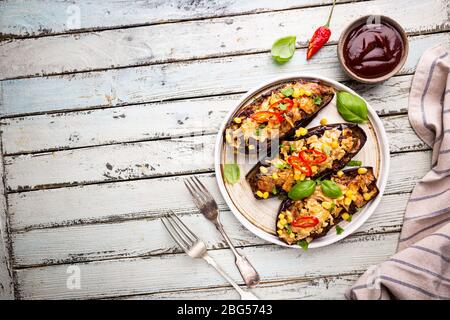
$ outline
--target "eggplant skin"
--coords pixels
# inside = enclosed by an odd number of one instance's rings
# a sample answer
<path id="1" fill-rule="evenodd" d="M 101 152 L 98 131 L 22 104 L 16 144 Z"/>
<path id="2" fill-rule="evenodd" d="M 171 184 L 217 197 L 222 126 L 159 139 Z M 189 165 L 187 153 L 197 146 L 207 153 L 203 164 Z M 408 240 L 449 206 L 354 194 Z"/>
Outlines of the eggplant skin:
<path id="1" fill-rule="evenodd" d="M 343 170 L 344 174 L 344 177 L 355 178 L 358 174 L 358 168 L 367 168 L 367 174 L 373 175 L 374 179 L 367 187 L 370 191 L 375 192 L 369 201 L 364 201 L 363 205 L 357 207 L 353 202 L 350 206 L 348 211 L 343 211 L 352 215 L 356 213 L 359 209 L 363 208 L 366 204 L 373 200 L 379 193 L 379 190 L 377 186 L 377 180 L 374 175 L 372 167 L 356 167 Z M 335 226 L 343 220 L 341 213 L 340 215 L 334 218 L 334 224 L 323 227 L 321 234 L 314 234 L 310 235 L 311 239 L 316 239 L 325 236 L 329 231 L 329 230 Z M 282 212 L 288 210 L 293 205 L 295 201 L 290 199 L 285 199 L 280 205 L 277 216 Z M 329 174 L 322 179 L 331 179 L 333 174 Z M 276 231 L 278 219 L 276 219 L 275 226 Z M 303 201 L 302 199 L 298 201 Z M 280 239 L 284 241 L 281 237 Z"/>
<path id="2" fill-rule="evenodd" d="M 350 160 L 360 151 L 367 141 L 367 136 L 363 129 L 356 124 L 350 123 L 337 123 L 323 126 L 314 127 L 309 129 L 307 134 L 301 137 L 291 139 L 282 141 L 280 145 L 285 141 L 292 141 L 302 139 L 306 139 L 313 135 L 322 136 L 326 130 L 335 129 L 344 130 L 342 129 L 348 128 L 352 130 L 352 135 L 356 138 L 358 142 L 353 149 L 349 152 L 340 160 L 335 160 L 331 168 L 323 171 L 311 177 L 311 179 L 319 179 L 334 173 L 345 167 Z M 256 199 L 263 200 L 255 194 L 258 190 L 258 182 L 264 174 L 260 173 L 260 167 L 263 166 L 269 168 L 271 164 L 265 164 L 267 160 L 273 159 L 277 155 L 268 155 L 256 164 L 246 175 L 246 179 L 249 184 Z M 286 196 L 287 192 L 280 188 L 277 188 L 277 196 L 280 197 Z M 269 197 L 274 197 L 275 195 L 269 193 Z"/>
<path id="3" fill-rule="evenodd" d="M 307 126 L 316 116 L 319 112 L 329 104 L 333 99 L 335 94 L 333 88 L 323 83 L 319 80 L 309 80 L 297 79 L 299 80 L 290 81 L 280 84 L 268 91 L 258 96 L 252 103 L 236 112 L 230 119 L 227 124 L 223 133 L 223 138 L 226 142 L 226 131 L 232 127 L 234 118 L 243 116 L 247 118 L 251 116 L 254 112 L 253 108 L 257 105 L 262 103 L 264 99 L 268 98 L 274 93 L 278 92 L 289 83 L 316 83 L 333 92 L 332 94 L 324 94 L 322 97 L 322 101 L 316 112 L 299 120 L 294 123 L 294 127 L 284 134 L 275 138 L 271 138 L 274 140 L 288 139 L 294 136 L 296 129 Z M 257 154 L 257 148 L 250 150 L 248 146 L 250 142 L 256 141 L 253 138 L 252 141 L 245 141 L 236 151 L 247 154 Z M 271 140 L 269 140 L 264 145 L 259 148 L 260 153 L 270 150 Z"/>

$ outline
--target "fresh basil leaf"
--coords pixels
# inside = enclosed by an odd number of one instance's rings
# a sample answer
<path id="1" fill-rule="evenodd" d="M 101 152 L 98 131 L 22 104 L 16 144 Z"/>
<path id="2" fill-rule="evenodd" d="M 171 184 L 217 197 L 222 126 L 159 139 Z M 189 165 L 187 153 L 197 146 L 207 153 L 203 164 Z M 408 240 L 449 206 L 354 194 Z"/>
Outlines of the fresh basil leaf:
<path id="1" fill-rule="evenodd" d="M 224 164 L 224 176 L 226 181 L 231 184 L 234 184 L 239 181 L 240 177 L 240 169 L 238 165 L 234 163 L 235 164 Z"/>
<path id="2" fill-rule="evenodd" d="M 362 161 L 356 160 L 352 160 L 348 162 L 346 166 L 350 166 L 348 167 L 355 166 L 362 166 Z"/>
<path id="3" fill-rule="evenodd" d="M 288 197 L 293 200 L 300 200 L 305 198 L 311 195 L 315 190 L 316 186 L 316 182 L 313 180 L 305 180 L 298 183 L 292 187 L 288 194 Z"/>
<path id="4" fill-rule="evenodd" d="M 293 88 L 289 87 L 290 88 L 286 88 L 282 90 L 281 89 L 281 93 L 285 96 L 288 97 L 292 95 L 294 91 Z"/>
<path id="5" fill-rule="evenodd" d="M 314 104 L 316 105 L 320 105 L 322 103 L 322 99 L 321 96 L 316 96 L 314 99 Z"/>
<path id="6" fill-rule="evenodd" d="M 285 111 L 287 107 L 286 104 L 280 104 L 279 103 L 278 108 L 284 111 L 284 109 Z"/>
<path id="7" fill-rule="evenodd" d="M 338 225 L 336 225 L 336 231 L 337 235 L 339 235 L 343 233 L 344 231 L 344 229 Z"/>
<path id="8" fill-rule="evenodd" d="M 357 96 L 349 93 L 341 91 L 337 93 L 337 108 L 340 115 L 347 121 L 355 123 L 365 123 L 368 119 L 368 111 L 367 106 L 364 100 Z"/>
<path id="9" fill-rule="evenodd" d="M 320 183 L 322 191 L 326 196 L 335 199 L 333 198 L 338 198 L 342 196 L 342 191 L 339 187 L 334 181 L 328 180 L 324 180 L 320 182 Z"/>
<path id="10" fill-rule="evenodd" d="M 309 243 L 305 240 L 301 240 L 296 243 L 304 250 L 307 251 L 308 249 Z"/>
<path id="11" fill-rule="evenodd" d="M 291 153 L 295 151 L 296 150 L 294 146 L 292 145 L 294 144 L 290 144 L 290 151 Z"/>
<path id="12" fill-rule="evenodd" d="M 295 52 L 296 36 L 289 36 L 281 38 L 280 38 L 273 43 L 272 47 L 271 52 L 273 59 L 279 63 L 284 63 L 290 60 L 294 54 Z"/>

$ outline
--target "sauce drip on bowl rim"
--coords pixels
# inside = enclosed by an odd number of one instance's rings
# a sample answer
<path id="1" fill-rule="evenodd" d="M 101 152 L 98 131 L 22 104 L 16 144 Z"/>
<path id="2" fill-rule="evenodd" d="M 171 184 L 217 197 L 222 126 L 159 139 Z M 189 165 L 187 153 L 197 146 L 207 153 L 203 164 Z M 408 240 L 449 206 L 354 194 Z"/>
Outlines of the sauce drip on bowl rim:
<path id="1" fill-rule="evenodd" d="M 345 63 L 349 69 L 357 75 L 364 78 L 375 78 L 383 76 L 391 72 L 400 62 L 402 58 L 404 50 L 404 45 L 402 37 L 397 29 L 388 23 L 383 21 L 379 24 L 369 24 L 363 23 L 355 27 L 348 35 L 344 42 L 343 53 Z"/>

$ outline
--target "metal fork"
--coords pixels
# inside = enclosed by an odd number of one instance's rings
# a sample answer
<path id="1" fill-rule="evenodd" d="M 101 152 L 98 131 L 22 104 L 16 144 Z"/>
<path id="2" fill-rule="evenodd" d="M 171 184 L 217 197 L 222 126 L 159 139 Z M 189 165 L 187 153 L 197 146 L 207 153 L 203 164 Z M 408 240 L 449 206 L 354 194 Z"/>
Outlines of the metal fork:
<path id="1" fill-rule="evenodd" d="M 165 227 L 176 243 L 192 258 L 203 258 L 209 264 L 215 268 L 221 275 L 225 279 L 237 290 L 243 300 L 260 300 L 252 293 L 241 289 L 219 266 L 213 258 L 208 255 L 205 243 L 200 239 L 172 212 L 161 219 Z"/>
<path id="2" fill-rule="evenodd" d="M 226 233 L 220 221 L 218 207 L 216 202 L 205 186 L 201 183 L 199 179 L 195 177 L 191 177 L 190 179 L 184 181 L 185 184 L 192 196 L 195 204 L 205 217 L 213 223 L 226 241 L 235 256 L 235 263 L 239 270 L 244 281 L 248 287 L 252 287 L 259 283 L 260 279 L 259 275 L 257 272 L 247 259 L 246 257 L 239 254 L 233 245 L 230 239 Z"/>

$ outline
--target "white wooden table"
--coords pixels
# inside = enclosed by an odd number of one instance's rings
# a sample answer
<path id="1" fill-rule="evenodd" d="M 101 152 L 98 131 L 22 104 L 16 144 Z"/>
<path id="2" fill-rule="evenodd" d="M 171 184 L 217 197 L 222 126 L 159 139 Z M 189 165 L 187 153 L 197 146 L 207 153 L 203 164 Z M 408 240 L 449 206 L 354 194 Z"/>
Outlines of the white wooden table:
<path id="1" fill-rule="evenodd" d="M 430 150 L 412 131 L 406 115 L 408 94 L 417 62 L 425 49 L 440 43 L 450 48 L 449 0 L 408 1 L 404 0 L 338 1 L 331 24 L 333 33 L 329 44 L 310 62 L 305 62 L 305 46 L 314 29 L 325 22 L 332 1 L 324 0 L 199 1 L 177 0 L 125 1 L 121 0 L 71 1 L 32 0 L 28 1 L 7 0 L 0 2 L 0 96 L 2 175 L 1 196 L 0 297 L 25 299 L 48 298 L 214 298 L 232 299 L 239 297 L 225 281 L 202 261 L 193 261 L 184 255 L 167 235 L 158 218 L 169 208 L 181 215 L 186 222 L 206 240 L 211 253 L 234 279 L 242 283 L 229 250 L 212 225 L 198 214 L 182 182 L 184 177 L 196 175 L 209 186 L 219 203 L 226 229 L 240 250 L 246 254 L 261 274 L 262 284 L 254 291 L 261 297 L 279 299 L 323 298 L 342 299 L 344 292 L 369 266 L 383 261 L 395 252 L 405 206 L 415 182 L 429 170 Z M 282 248 L 262 241 L 243 228 L 225 206 L 214 181 L 212 152 L 215 135 L 224 115 L 246 90 L 263 81 L 289 72 L 313 72 L 342 81 L 361 93 L 381 116 L 389 137 L 392 162 L 389 182 L 379 209 L 357 233 L 332 246 L 307 252 Z M 336 55 L 336 42 L 343 28 L 356 17 L 375 13 L 387 14 L 398 21 L 409 34 L 410 50 L 408 60 L 399 74 L 381 85 L 367 86 L 352 82 L 340 71 Z M 273 64 L 269 52 L 273 40 L 288 34 L 297 34 L 298 49 L 293 59 L 283 66 Z"/>

